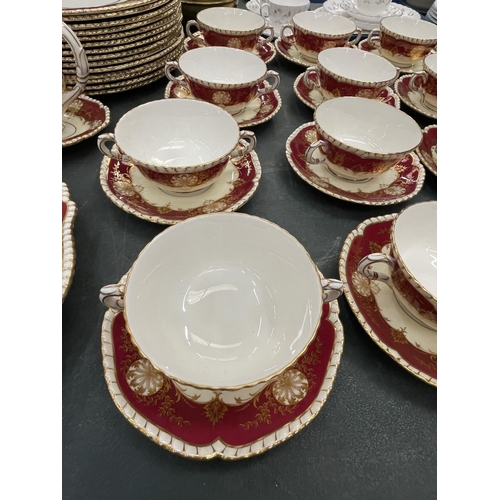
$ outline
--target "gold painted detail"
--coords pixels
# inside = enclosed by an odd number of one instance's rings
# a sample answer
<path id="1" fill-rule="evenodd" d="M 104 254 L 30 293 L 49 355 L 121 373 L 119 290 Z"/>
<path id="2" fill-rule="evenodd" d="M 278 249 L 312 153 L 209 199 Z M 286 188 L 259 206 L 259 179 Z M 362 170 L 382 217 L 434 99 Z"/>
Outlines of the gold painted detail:
<path id="1" fill-rule="evenodd" d="M 203 205 L 202 209 L 204 214 L 205 213 L 209 213 L 220 212 L 226 209 L 227 207 L 227 203 L 223 200 L 206 200 Z"/>
<path id="2" fill-rule="evenodd" d="M 192 173 L 188 174 L 183 174 L 172 176 L 171 180 L 171 184 L 176 187 L 190 187 L 198 185 L 200 182 L 198 175 Z"/>
<path id="3" fill-rule="evenodd" d="M 127 382 L 131 389 L 137 394 L 144 396 L 148 396 L 156 393 L 163 387 L 164 379 L 163 375 L 154 368 L 150 361 L 144 358 L 141 358 L 133 363 L 129 368 L 126 375 Z"/>
<path id="4" fill-rule="evenodd" d="M 241 41 L 237 38 L 230 38 L 227 43 L 227 46 L 231 48 L 241 49 Z"/>
<path id="5" fill-rule="evenodd" d="M 171 384 L 171 381 L 161 373 L 157 372 L 163 378 L 161 388 L 155 392 L 147 395 L 134 391 L 136 400 L 148 406 L 158 406 L 158 415 L 168 417 L 169 421 L 175 423 L 179 426 L 191 424 L 190 422 L 176 415 L 174 404 L 180 400 L 181 396 L 175 385 Z M 121 370 L 128 382 L 128 375 L 131 367 L 139 360 L 144 359 L 138 352 L 131 340 L 128 332 L 123 326 L 121 329 L 121 338 L 122 344 L 119 348 L 127 354 L 122 363 Z M 175 399 L 167 394 L 173 386 L 175 390 Z"/>
<path id="6" fill-rule="evenodd" d="M 354 288 L 358 294 L 364 297 L 369 297 L 372 293 L 371 285 L 371 281 L 365 276 L 359 272 L 355 271 L 352 276 L 352 280 Z"/>
<path id="7" fill-rule="evenodd" d="M 308 146 L 313 143 L 317 141 L 318 139 L 317 131 L 314 128 L 307 131 L 306 131 L 304 135 Z"/>
<path id="8" fill-rule="evenodd" d="M 325 50 L 330 48 L 334 48 L 338 47 L 338 43 L 334 41 L 326 41 L 322 46 L 322 50 Z"/>
<path id="9" fill-rule="evenodd" d="M 391 335 L 395 343 L 400 344 L 408 344 L 408 340 L 406 336 L 406 327 L 402 327 L 404 328 L 397 329 L 391 328 Z"/>
<path id="10" fill-rule="evenodd" d="M 308 381 L 304 374 L 298 370 L 294 369 L 290 369 L 283 373 L 273 385 L 272 388 L 272 393 L 275 399 L 282 405 L 293 405 L 298 403 L 306 396 L 309 386 Z"/>
<path id="11" fill-rule="evenodd" d="M 267 387 L 254 397 L 251 403 L 258 411 L 253 419 L 239 425 L 246 430 L 257 427 L 261 424 L 271 424 L 273 415 L 283 415 L 290 414 L 295 410 L 296 406 L 316 384 L 316 374 L 313 367 L 320 363 L 319 355 L 322 349 L 323 343 L 319 338 L 315 338 L 314 348 L 310 349 L 295 365 L 286 372 L 275 382 L 268 385 Z"/>
<path id="12" fill-rule="evenodd" d="M 205 415 L 210 421 L 214 425 L 220 420 L 221 420 L 228 409 L 226 405 L 220 400 L 220 393 L 216 393 L 216 395 L 214 399 L 208 403 L 204 405 L 204 409 Z"/>
<path id="13" fill-rule="evenodd" d="M 217 91 L 213 93 L 212 98 L 212 99 L 215 104 L 221 105 L 227 105 L 231 103 L 231 97 L 229 93 L 224 91 Z"/>

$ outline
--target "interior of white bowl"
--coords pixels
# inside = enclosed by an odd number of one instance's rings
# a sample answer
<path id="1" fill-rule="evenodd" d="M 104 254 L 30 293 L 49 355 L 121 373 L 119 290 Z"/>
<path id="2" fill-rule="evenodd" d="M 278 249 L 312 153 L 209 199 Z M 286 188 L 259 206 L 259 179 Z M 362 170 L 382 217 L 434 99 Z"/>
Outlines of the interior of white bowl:
<path id="1" fill-rule="evenodd" d="M 434 54 L 430 54 L 425 57 L 425 64 L 436 76 L 437 74 L 437 53 L 432 53 Z"/>
<path id="2" fill-rule="evenodd" d="M 384 27 L 393 32 L 403 36 L 424 40 L 433 40 L 437 39 L 437 26 L 434 24 L 423 20 L 415 19 L 408 17 L 395 16 L 382 19 L 381 23 Z"/>
<path id="3" fill-rule="evenodd" d="M 223 7 L 214 7 L 212 8 L 204 9 L 197 14 L 197 19 L 206 25 L 220 30 L 237 31 L 253 31 L 263 28 L 265 23 L 262 17 L 254 13 L 247 10 Z"/>
<path id="4" fill-rule="evenodd" d="M 397 249 L 407 269 L 427 291 L 437 298 L 437 201 L 417 203 L 407 208 L 400 213 L 395 222 L 394 233 Z"/>
<path id="5" fill-rule="evenodd" d="M 393 154 L 411 151 L 419 145 L 422 139 L 422 132 L 415 120 L 405 113 L 384 103 L 371 99 L 356 97 L 339 97 L 325 102 L 319 105 L 315 113 L 315 119 L 318 125 L 330 136 L 346 145 L 367 153 Z"/>
<path id="6" fill-rule="evenodd" d="M 369 52 L 342 47 L 338 47 L 325 50 L 319 53 L 318 60 L 319 64 L 332 73 L 339 76 L 360 82 L 387 82 L 397 76 L 397 71 L 393 64 L 382 57 Z"/>
<path id="7" fill-rule="evenodd" d="M 178 99 L 164 99 L 146 103 L 130 110 L 118 122 L 115 129 L 115 138 L 122 151 L 136 160 L 149 164 L 166 167 L 186 167 L 208 163 L 229 154 L 238 143 L 239 135 L 239 126 L 227 112 L 212 104 L 194 100 Z"/>
<path id="8" fill-rule="evenodd" d="M 260 57 L 246 51 L 238 49 L 226 47 L 204 47 L 186 52 L 179 58 L 179 66 L 182 72 L 191 77 L 200 80 L 211 83 L 234 84 L 250 83 L 260 79 L 264 76 L 267 70 L 267 66 Z"/>
<path id="9" fill-rule="evenodd" d="M 229 213 L 201 216 L 185 221 L 162 232 L 143 250 L 130 271 L 125 294 L 125 314 L 133 339 L 151 362 L 171 377 L 192 385 L 208 387 L 233 387 L 250 384 L 272 376 L 292 363 L 302 353 L 313 338 L 319 322 L 322 304 L 322 292 L 316 267 L 301 244 L 290 234 L 271 222 L 247 214 Z"/>
<path id="10" fill-rule="evenodd" d="M 357 28 L 354 22 L 344 17 L 326 12 L 306 11 L 294 15 L 293 22 L 298 26 L 312 32 L 329 35 L 339 35 L 352 33 Z"/>

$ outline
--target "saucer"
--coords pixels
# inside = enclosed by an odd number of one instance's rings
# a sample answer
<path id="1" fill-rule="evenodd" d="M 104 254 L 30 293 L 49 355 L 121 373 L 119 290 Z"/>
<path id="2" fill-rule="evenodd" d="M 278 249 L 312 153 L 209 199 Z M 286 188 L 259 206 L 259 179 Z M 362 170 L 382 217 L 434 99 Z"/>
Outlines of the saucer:
<path id="1" fill-rule="evenodd" d="M 231 212 L 240 208 L 252 197 L 258 186 L 262 171 L 257 154 L 253 151 L 241 159 L 230 161 L 222 173 L 210 188 L 201 194 L 185 197 L 168 194 L 164 192 L 161 185 L 144 177 L 138 169 L 125 163 L 104 156 L 101 164 L 100 175 L 100 181 L 102 189 L 111 201 L 126 212 L 154 223 L 172 225 L 184 220 L 198 215 L 219 212 Z"/>
<path id="2" fill-rule="evenodd" d="M 323 102 L 331 98 L 331 96 L 326 95 L 322 88 L 316 89 L 311 89 L 305 84 L 304 77 L 305 73 L 301 73 L 294 82 L 294 90 L 298 98 L 305 104 L 314 110 Z M 388 85 L 376 100 L 389 104 L 398 109 L 400 108 L 400 99 Z M 308 77 L 315 83 L 317 83 L 317 75 L 311 73 Z"/>
<path id="3" fill-rule="evenodd" d="M 110 112 L 108 107 L 104 105 L 99 101 L 84 95 L 80 95 L 68 108 L 62 120 L 62 147 L 70 146 L 93 136 L 97 134 L 109 124 L 110 120 Z"/>
<path id="4" fill-rule="evenodd" d="M 309 424 L 318 413 L 327 399 L 333 386 L 343 349 L 344 335 L 340 320 L 338 302 L 324 305 L 322 319 L 315 338 L 306 351 L 278 380 L 267 385 L 247 404 L 238 406 L 228 406 L 216 398 L 207 403 L 196 403 L 186 398 L 167 377 L 155 370 L 149 361 L 141 356 L 126 329 L 123 312 L 108 309 L 104 316 L 101 339 L 104 373 L 109 392 L 117 408 L 131 424 L 157 444 L 175 454 L 194 459 L 212 459 L 237 460 L 261 454 L 293 436 Z"/>
<path id="5" fill-rule="evenodd" d="M 70 198 L 70 193 L 67 186 L 63 181 L 62 186 L 62 300 L 63 302 L 69 290 L 74 274 L 76 257 L 74 244 L 73 229 L 77 209 L 75 203 Z"/>
<path id="6" fill-rule="evenodd" d="M 377 48 L 373 48 L 368 44 L 366 38 L 358 43 L 358 48 L 361 50 L 373 53 L 381 57 L 383 57 L 400 70 L 401 73 L 413 74 L 414 73 L 423 71 L 423 59 L 416 62 L 410 66 L 405 67 L 401 67 L 397 66 L 394 62 L 386 58 L 381 54 Z"/>
<path id="7" fill-rule="evenodd" d="M 252 53 L 259 56 L 266 64 L 273 60 L 276 55 L 276 50 L 272 42 L 267 42 L 260 46 L 256 49 L 252 51 Z M 192 39 L 186 38 L 184 42 L 184 47 L 185 51 L 191 50 L 199 47 Z M 203 39 L 203 35 L 199 32 L 194 32 L 193 36 L 198 38 Z M 262 41 L 265 39 L 261 36 L 260 40 Z"/>
<path id="8" fill-rule="evenodd" d="M 303 125 L 297 129 L 291 134 L 286 143 L 286 155 L 291 166 L 298 175 L 306 182 L 320 191 L 330 196 L 343 200 L 366 205 L 389 205 L 403 202 L 415 196 L 422 189 L 425 178 L 425 170 L 416 155 L 412 153 L 407 155 L 397 165 L 386 172 L 368 181 L 362 182 L 352 182 L 341 179 L 334 175 L 322 164 L 314 165 L 306 162 L 305 157 L 308 146 L 317 140 L 317 135 L 314 121 Z"/>
<path id="9" fill-rule="evenodd" d="M 409 89 L 409 83 L 412 75 L 404 75 L 397 80 L 394 85 L 394 89 L 402 101 L 409 107 L 425 116 L 435 119 L 437 119 L 437 110 L 432 108 L 425 102 L 423 93 L 420 91 L 413 91 Z"/>
<path id="10" fill-rule="evenodd" d="M 283 57 L 292 62 L 305 67 L 309 67 L 314 65 L 318 63 L 317 57 L 313 59 L 311 58 L 306 58 L 297 48 L 294 43 L 289 43 L 284 41 L 280 38 L 277 38 L 274 43 L 277 50 Z M 289 38 L 293 40 L 294 38 L 292 34 Z"/>
<path id="11" fill-rule="evenodd" d="M 387 253 L 390 242 L 390 230 L 397 213 L 389 215 L 367 219 L 348 235 L 341 252 L 339 263 L 340 277 L 344 284 L 344 292 L 349 305 L 362 326 L 375 343 L 398 363 L 414 375 L 433 386 L 437 386 L 437 333 L 417 323 L 403 311 L 389 286 L 381 281 L 371 281 L 357 271 L 358 262 L 365 256 L 373 252 Z M 374 268 L 381 264 L 373 264 Z"/>
<path id="12" fill-rule="evenodd" d="M 437 125 L 433 124 L 423 128 L 423 138 L 421 143 L 416 150 L 416 152 L 422 162 L 428 170 L 437 176 Z"/>
<path id="13" fill-rule="evenodd" d="M 257 96 L 241 111 L 236 114 L 232 115 L 238 124 L 240 128 L 245 128 L 267 122 L 277 114 L 281 107 L 282 101 L 278 90 L 275 90 L 271 93 Z M 169 82 L 166 88 L 164 98 L 171 98 L 194 99 L 189 89 L 182 86 L 175 82 Z M 268 84 L 265 82 L 260 84 L 261 88 Z M 183 79 L 182 75 L 179 79 Z"/>

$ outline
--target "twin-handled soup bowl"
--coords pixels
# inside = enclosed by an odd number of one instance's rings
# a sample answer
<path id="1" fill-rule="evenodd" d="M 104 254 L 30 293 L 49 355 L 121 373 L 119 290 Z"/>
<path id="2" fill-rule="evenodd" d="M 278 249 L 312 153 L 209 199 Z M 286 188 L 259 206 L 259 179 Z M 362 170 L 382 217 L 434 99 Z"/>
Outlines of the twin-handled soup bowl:
<path id="1" fill-rule="evenodd" d="M 195 20 L 191 20 L 186 23 L 186 36 L 201 46 L 223 46 L 255 52 L 266 41 L 260 37 L 264 31 L 268 31 L 270 41 L 274 36 L 274 29 L 259 15 L 253 12 L 241 9 L 222 7 L 214 7 L 202 10 L 197 15 Z M 193 36 L 193 27 L 203 35 L 203 38 Z"/>
<path id="2" fill-rule="evenodd" d="M 437 109 L 437 53 L 433 53 L 425 56 L 423 63 L 423 72 L 415 73 L 411 78 L 409 84 L 410 89 L 414 91 L 418 91 L 422 92 L 426 103 L 433 109 Z"/>
<path id="3" fill-rule="evenodd" d="M 155 369 L 167 376 L 188 397 L 199 403 L 218 399 L 227 404 L 238 405 L 250 400 L 261 388 L 275 380 L 292 366 L 313 340 L 320 322 L 324 302 L 332 301 L 342 294 L 342 281 L 322 279 L 305 248 L 289 233 L 275 224 L 264 219 L 241 213 L 220 213 L 200 216 L 182 222 L 160 233 L 142 251 L 130 270 L 124 287 L 108 286 L 101 291 L 101 300 L 106 306 L 123 307 L 127 326 L 133 341 Z"/>
<path id="4" fill-rule="evenodd" d="M 371 280 L 378 280 L 386 283 L 393 289 L 394 295 L 405 312 L 416 321 L 433 330 L 437 330 L 437 202 L 431 201 L 411 205 L 399 213 L 392 226 L 390 236 L 391 245 L 389 255 L 382 253 L 374 253 L 364 257 L 359 264 L 358 271 Z M 371 265 L 383 263 L 389 267 L 391 274 L 373 271 Z"/>
<path id="5" fill-rule="evenodd" d="M 240 131 L 237 123 L 231 115 L 215 105 L 200 101 L 183 99 L 165 99 L 146 103 L 134 108 L 122 116 L 116 125 L 114 133 L 101 134 L 98 138 L 98 146 L 102 153 L 110 157 L 127 163 L 138 169 L 146 177 L 162 185 L 164 191 L 174 195 L 193 195 L 208 189 L 222 172 L 231 158 L 240 158 L 254 149 L 257 140 L 252 132 Z M 106 144 L 110 140 L 117 146 L 109 149 Z"/>
<path id="6" fill-rule="evenodd" d="M 392 64 L 381 56 L 365 51 L 342 47 L 323 50 L 318 56 L 318 63 L 314 66 L 307 68 L 304 77 L 305 85 L 312 89 L 320 88 L 323 94 L 331 98 L 346 96 L 355 96 L 376 99 L 384 89 L 395 81 L 399 75 L 399 70 Z M 317 76 L 315 82 L 310 77 L 311 73 Z"/>
<path id="7" fill-rule="evenodd" d="M 322 102 L 315 111 L 314 118 L 318 139 L 307 148 L 306 155 L 307 162 L 313 164 L 323 163 L 334 175 L 349 181 L 365 181 L 383 173 L 393 167 L 420 144 L 422 137 L 422 130 L 413 118 L 396 108 L 376 100 L 359 97 L 340 97 Z"/>
<path id="8" fill-rule="evenodd" d="M 217 105 L 232 114 L 236 114 L 243 110 L 257 95 L 271 93 L 278 87 L 280 80 L 278 73 L 269 69 L 260 57 L 249 52 L 235 48 L 221 47 L 203 47 L 183 53 L 178 61 L 167 62 L 165 68 L 166 75 L 169 80 L 189 89 L 194 98 Z M 175 70 L 179 70 L 183 76 L 183 79 L 171 74 Z M 270 84 L 262 85 L 267 79 L 271 80 Z"/>
<path id="9" fill-rule="evenodd" d="M 437 45 L 437 26 L 433 23 L 418 19 L 402 16 L 395 16 L 383 18 L 380 23 L 380 28 L 373 29 L 369 34 L 367 40 L 368 45 L 378 49 L 381 55 L 400 67 L 408 67 L 412 65 L 417 61 L 423 60 Z"/>
<path id="10" fill-rule="evenodd" d="M 362 35 L 362 30 L 358 28 L 354 22 L 342 16 L 335 15 L 328 12 L 307 11 L 301 12 L 293 16 L 291 24 L 286 24 L 282 27 L 280 36 L 282 40 L 288 43 L 292 43 L 292 39 L 285 31 L 290 30 L 293 35 L 295 46 L 305 57 L 315 60 L 320 52 L 326 49 L 345 46 L 354 47 Z M 355 39 L 350 40 L 355 33 L 356 35 Z"/>

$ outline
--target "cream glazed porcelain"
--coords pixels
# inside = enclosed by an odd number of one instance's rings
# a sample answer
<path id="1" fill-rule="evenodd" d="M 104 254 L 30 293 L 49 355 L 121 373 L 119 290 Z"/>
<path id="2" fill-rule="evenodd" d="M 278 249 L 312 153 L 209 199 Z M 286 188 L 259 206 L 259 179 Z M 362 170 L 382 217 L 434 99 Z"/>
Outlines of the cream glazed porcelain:
<path id="1" fill-rule="evenodd" d="M 231 115 L 215 105 L 196 100 L 164 99 L 146 103 L 130 110 L 118 122 L 113 133 L 99 135 L 98 146 L 103 154 L 116 160 L 123 161 L 138 168 L 144 176 L 162 185 L 166 193 L 177 195 L 193 195 L 209 188 L 223 171 L 230 158 L 242 157 L 254 149 L 257 140 L 252 132 L 240 131 L 237 123 Z M 105 145 L 109 141 L 115 142 L 116 147 L 110 149 Z M 238 143 L 243 140 L 247 141 L 244 146 Z"/>
<path id="2" fill-rule="evenodd" d="M 269 37 L 272 41 L 274 37 L 274 29 L 259 15 L 246 10 L 240 9 L 221 7 L 215 7 L 201 10 L 197 15 L 197 19 L 188 21 L 186 25 L 186 34 L 187 38 L 202 46 L 225 46 L 255 52 L 259 46 L 263 46 L 267 41 L 260 36 L 266 31 L 270 32 Z M 202 37 L 196 37 L 191 27 L 195 27 L 196 31 L 201 32 Z"/>
<path id="3" fill-rule="evenodd" d="M 389 256 L 379 252 L 368 255 L 359 261 L 358 271 L 369 279 L 381 281 L 388 284 L 393 290 L 396 298 L 401 307 L 414 320 L 432 330 L 437 330 L 437 201 L 416 203 L 399 213 L 391 229 L 391 246 Z M 390 275 L 380 272 L 372 272 L 371 265 L 377 263 L 384 263 L 390 268 Z"/>
<path id="4" fill-rule="evenodd" d="M 293 364 L 315 337 L 324 303 L 334 300 L 342 294 L 342 283 L 337 280 L 324 280 L 302 245 L 286 231 L 267 220 L 241 213 L 220 213 L 196 217 L 180 223 L 161 233 L 145 247 L 131 269 L 125 286 L 111 285 L 101 290 L 101 301 L 109 307 L 124 309 L 127 326 L 133 341 L 144 356 L 177 385 L 186 396 L 198 402 L 210 401 L 217 397 L 226 404 L 238 405 L 250 400 L 259 390 Z"/>
<path id="5" fill-rule="evenodd" d="M 256 96 L 273 92 L 279 86 L 280 78 L 278 73 L 269 69 L 259 56 L 243 50 L 226 47 L 204 47 L 184 53 L 177 61 L 167 62 L 165 68 L 166 75 L 169 80 L 189 89 L 190 93 L 196 98 L 217 105 L 231 114 L 236 114 L 246 107 Z M 173 70 L 178 70 L 183 74 L 184 80 L 172 75 Z M 263 81 L 271 81 L 270 85 L 262 86 Z"/>
<path id="6" fill-rule="evenodd" d="M 304 76 L 305 84 L 311 89 L 321 89 L 323 94 L 330 97 L 353 96 L 372 98 L 377 98 L 384 89 L 395 82 L 399 75 L 399 71 L 389 62 L 383 58 L 372 53 L 340 47 L 323 50 L 318 56 L 318 62 L 316 66 L 312 66 L 307 69 Z M 312 72 L 317 76 L 316 81 L 310 79 Z"/>
<path id="7" fill-rule="evenodd" d="M 306 155 L 307 162 L 313 164 L 323 163 L 335 175 L 343 179 L 362 182 L 371 179 L 388 171 L 419 145 L 422 139 L 422 132 L 415 120 L 402 111 L 373 99 L 358 97 L 340 97 L 326 101 L 319 105 L 314 114 L 314 119 L 319 139 L 308 147 Z M 313 156 L 317 149 L 321 156 Z"/>

